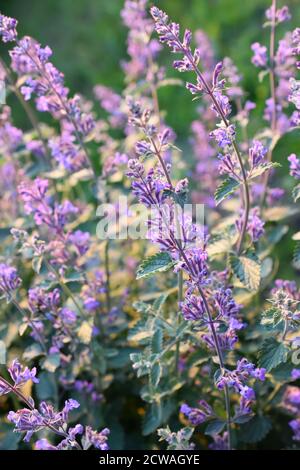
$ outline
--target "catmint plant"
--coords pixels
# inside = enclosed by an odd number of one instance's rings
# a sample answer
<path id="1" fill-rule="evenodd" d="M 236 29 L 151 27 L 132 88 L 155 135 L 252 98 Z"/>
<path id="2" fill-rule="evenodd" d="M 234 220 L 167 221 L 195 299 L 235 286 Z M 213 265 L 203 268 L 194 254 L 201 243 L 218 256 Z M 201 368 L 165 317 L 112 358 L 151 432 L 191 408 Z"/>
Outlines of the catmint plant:
<path id="1" fill-rule="evenodd" d="M 1 238 L 0 269 L 1 324 L 0 329 L 0 445 L 16 449 L 57 450 L 119 449 L 224 450 L 268 448 L 278 442 L 278 448 L 299 449 L 300 433 L 299 383 L 300 377 L 300 295 L 296 272 L 300 270 L 299 199 L 300 161 L 298 143 L 300 103 L 299 59 L 300 53 L 300 28 L 288 32 L 294 9 L 273 0 L 265 12 L 263 41 L 259 30 L 248 45 L 249 71 L 260 88 L 257 96 L 244 78 L 244 67 L 237 67 L 237 57 L 221 57 L 201 23 L 194 33 L 171 19 L 172 11 L 166 13 L 146 0 L 125 0 L 120 13 L 120 23 L 126 30 L 126 55 L 119 65 L 125 88 L 117 90 L 100 83 L 91 84 L 91 99 L 70 92 L 62 69 L 56 68 L 54 52 L 30 36 L 19 37 L 17 20 L 0 13 L 0 37 L 7 52 L 0 60 L 0 79 L 7 87 L 7 102 L 0 109 L 0 234 Z M 170 125 L 178 107 L 176 91 L 169 107 L 164 97 L 165 87 L 179 87 L 194 117 L 186 124 L 190 130 L 187 138 Z M 14 108 L 21 107 L 28 125 L 17 127 Z M 169 66 L 169 54 L 174 56 L 172 72 Z"/>

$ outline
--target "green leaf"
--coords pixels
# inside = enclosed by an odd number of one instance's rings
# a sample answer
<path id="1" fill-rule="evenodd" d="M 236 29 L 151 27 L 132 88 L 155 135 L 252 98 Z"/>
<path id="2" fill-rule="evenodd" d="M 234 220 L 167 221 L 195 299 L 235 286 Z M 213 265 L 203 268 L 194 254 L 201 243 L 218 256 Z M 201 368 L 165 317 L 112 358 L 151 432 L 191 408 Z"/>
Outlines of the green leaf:
<path id="1" fill-rule="evenodd" d="M 263 163 L 257 166 L 251 171 L 249 177 L 248 175 L 248 179 L 252 179 L 263 174 L 266 171 L 272 168 L 278 167 L 282 167 L 281 166 L 279 163 L 275 162 L 271 162 L 267 163 Z"/>
<path id="2" fill-rule="evenodd" d="M 279 310 L 274 307 L 268 309 L 262 313 L 262 319 L 261 321 L 262 325 L 275 327 L 276 326 L 282 321 L 281 313 L 280 310 Z"/>
<path id="3" fill-rule="evenodd" d="M 29 361 L 35 358 L 44 354 L 41 347 L 38 343 L 36 343 L 31 345 L 26 348 L 23 354 L 23 358 L 25 361 Z"/>
<path id="4" fill-rule="evenodd" d="M 151 276 L 158 272 L 163 272 L 169 270 L 175 263 L 169 254 L 165 252 L 160 252 L 156 254 L 145 259 L 138 268 L 136 278 L 139 279 Z"/>
<path id="5" fill-rule="evenodd" d="M 60 363 L 60 354 L 50 354 L 43 362 L 42 366 L 44 370 L 45 369 L 49 372 L 54 373 L 57 368 L 59 367 Z"/>
<path id="6" fill-rule="evenodd" d="M 282 363 L 286 363 L 289 351 L 283 343 L 279 343 L 274 337 L 271 337 L 266 339 L 263 343 L 261 348 L 259 352 L 258 361 L 259 367 L 265 368 L 268 372 Z"/>
<path id="7" fill-rule="evenodd" d="M 218 434 L 223 431 L 224 428 L 226 423 L 225 421 L 218 419 L 211 421 L 207 426 L 205 430 L 205 434 L 207 435 L 211 435 Z"/>
<path id="8" fill-rule="evenodd" d="M 292 195 L 295 203 L 296 202 L 297 202 L 300 197 L 300 184 L 298 184 L 298 185 L 294 187 L 292 191 Z"/>
<path id="9" fill-rule="evenodd" d="M 158 328 L 153 335 L 152 339 L 151 340 L 151 352 L 155 354 L 157 354 L 161 353 L 162 349 L 163 333 L 161 329 L 159 328 Z"/>
<path id="10" fill-rule="evenodd" d="M 4 342 L 5 341 L 0 340 L 0 364 L 6 364 L 6 346 Z"/>
<path id="11" fill-rule="evenodd" d="M 249 443 L 254 443 L 259 442 L 264 439 L 271 429 L 272 428 L 272 424 L 269 418 L 257 415 L 250 420 L 250 421 L 245 424 L 241 426 L 239 437 L 242 442 Z"/>
<path id="12" fill-rule="evenodd" d="M 230 254 L 229 259 L 230 266 L 232 270 L 235 275 L 241 282 L 244 286 L 251 290 L 256 291 L 258 290 L 260 284 L 261 274 L 261 264 L 259 259 L 253 250 L 249 250 L 243 254 L 239 256 L 234 254 Z"/>
<path id="13" fill-rule="evenodd" d="M 298 240 L 297 242 L 294 250 L 293 259 L 293 265 L 296 269 L 300 269 L 300 243 Z"/>
<path id="14" fill-rule="evenodd" d="M 38 375 L 39 383 L 35 384 L 35 389 L 39 400 L 44 400 L 51 399 L 54 403 L 57 399 L 57 394 L 58 390 L 57 381 L 54 374 L 44 371 Z"/>
<path id="15" fill-rule="evenodd" d="M 219 205 L 223 200 L 227 198 L 236 191 L 240 184 L 238 181 L 232 178 L 228 177 L 221 184 L 217 189 L 215 192 L 215 199 L 216 205 Z"/>
<path id="16" fill-rule="evenodd" d="M 156 362 L 151 369 L 150 374 L 150 380 L 151 384 L 155 389 L 158 385 L 162 374 L 162 369 L 160 363 Z"/>
<path id="17" fill-rule="evenodd" d="M 161 425 L 162 417 L 162 413 L 161 404 L 159 403 L 153 403 L 148 410 L 145 415 L 143 422 L 143 436 L 148 435 L 152 433 Z"/>

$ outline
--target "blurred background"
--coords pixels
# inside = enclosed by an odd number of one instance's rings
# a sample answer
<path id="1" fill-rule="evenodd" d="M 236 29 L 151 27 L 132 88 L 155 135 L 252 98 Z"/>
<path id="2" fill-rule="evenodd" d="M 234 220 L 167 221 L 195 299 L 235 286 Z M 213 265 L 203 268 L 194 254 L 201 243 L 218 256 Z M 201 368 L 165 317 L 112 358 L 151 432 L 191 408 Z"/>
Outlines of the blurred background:
<path id="1" fill-rule="evenodd" d="M 4 14 L 17 18 L 19 22 L 18 30 L 20 35 L 31 35 L 44 45 L 48 44 L 54 52 L 53 62 L 66 75 L 66 82 L 73 92 L 80 92 L 88 97 L 92 97 L 92 87 L 99 82 L 121 91 L 123 86 L 123 74 L 119 66 L 120 62 L 126 55 L 126 31 L 119 14 L 125 0 L 1 0 L 1 9 Z M 236 64 L 244 77 L 244 86 L 253 101 L 258 97 L 262 107 L 268 90 L 267 83 L 259 84 L 257 78 L 257 71 L 251 63 L 251 54 L 250 45 L 255 41 L 268 42 L 269 29 L 262 29 L 265 9 L 271 4 L 270 0 L 157 0 L 155 4 L 165 11 L 183 26 L 194 30 L 201 28 L 210 36 L 219 57 L 230 56 Z M 171 109 L 175 99 L 179 113 L 169 113 L 168 120 L 180 138 L 184 138 L 195 115 L 195 106 L 191 106 L 190 96 L 184 88 L 166 87 L 159 91 L 163 109 Z M 279 26 L 279 34 L 283 33 L 285 28 L 289 30 L 300 24 L 300 7 L 299 0 L 289 0 L 285 2 L 279 0 L 279 5 L 288 4 L 293 16 L 292 21 Z M 170 54 L 166 50 L 165 64 L 171 64 Z M 169 74 L 173 73 L 170 69 Z"/>

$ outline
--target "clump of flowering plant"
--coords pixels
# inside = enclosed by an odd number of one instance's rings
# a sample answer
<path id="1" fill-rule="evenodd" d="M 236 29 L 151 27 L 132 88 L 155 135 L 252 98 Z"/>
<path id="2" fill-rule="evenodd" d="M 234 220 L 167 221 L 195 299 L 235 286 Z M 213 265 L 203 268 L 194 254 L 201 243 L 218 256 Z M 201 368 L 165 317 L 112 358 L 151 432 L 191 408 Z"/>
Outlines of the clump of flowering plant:
<path id="1" fill-rule="evenodd" d="M 23 131 L 14 125 L 14 109 L 4 104 L 0 114 L 0 150 L 1 232 L 4 236 L 0 264 L 1 327 L 0 332 L 0 356 L 3 366 L 0 377 L 1 412 L 0 441 L 4 431 L 12 447 L 42 450 L 109 449 L 111 439 L 113 448 L 154 448 L 158 441 L 171 450 L 211 449 L 226 450 L 267 447 L 274 437 L 282 447 L 297 448 L 300 437 L 299 389 L 300 305 L 299 287 L 294 279 L 283 279 L 278 247 L 290 237 L 287 219 L 298 218 L 300 163 L 298 148 L 289 153 L 281 143 L 299 130 L 300 87 L 298 78 L 300 31 L 280 33 L 292 16 L 288 8 L 273 0 L 265 15 L 270 38 L 269 46 L 256 41 L 249 47 L 254 76 L 256 68 L 267 99 L 262 108 L 249 97 L 240 71 L 229 56 L 219 60 L 205 31 L 184 29 L 163 11 L 144 0 L 125 0 L 120 17 L 128 30 L 127 59 L 120 64 L 126 79 L 122 94 L 99 83 L 94 86 L 95 105 L 80 95 L 71 96 L 63 73 L 56 68 L 53 51 L 29 36 L 19 37 L 16 20 L 0 13 L 0 37 L 9 50 L 7 58 L 0 61 L 0 73 L 11 92 L 25 111 L 31 128 Z M 183 152 L 176 145 L 177 136 L 159 99 L 162 87 L 179 86 L 192 98 L 190 105 L 197 113 Z M 180 78 L 168 77 L 168 68 L 162 62 L 163 49 L 174 54 L 173 69 L 188 76 L 186 84 Z M 290 273 L 294 278 L 300 267 L 300 235 L 297 231 L 291 236 L 295 242 Z M 198 217 L 199 202 L 207 206 L 206 219 Z M 25 366 L 13 359 L 16 349 Z M 286 425 L 280 421 L 284 414 L 291 416 Z M 185 158 L 187 145 L 195 158 Z M 195 202 L 196 214 L 186 208 Z M 16 398 L 26 406 L 18 409 Z M 47 123 L 41 120 L 48 113 Z"/>

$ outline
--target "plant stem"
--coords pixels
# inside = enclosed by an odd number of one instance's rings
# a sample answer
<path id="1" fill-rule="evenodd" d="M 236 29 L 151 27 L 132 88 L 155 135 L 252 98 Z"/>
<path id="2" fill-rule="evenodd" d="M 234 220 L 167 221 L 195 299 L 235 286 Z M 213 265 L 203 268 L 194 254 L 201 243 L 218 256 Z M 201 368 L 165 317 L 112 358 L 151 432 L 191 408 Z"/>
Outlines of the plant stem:
<path id="1" fill-rule="evenodd" d="M 70 114 L 68 109 L 64 101 L 53 85 L 51 80 L 49 77 L 47 72 L 43 66 L 42 69 L 43 76 L 46 80 L 50 88 L 58 99 L 62 107 L 66 114 L 67 118 L 74 127 L 75 134 L 79 144 L 85 155 L 95 178 L 96 178 L 91 159 L 88 151 L 85 144 L 80 135 L 80 131 L 79 130 L 76 122 Z M 42 70 L 41 69 L 40 65 L 31 54 L 30 54 L 27 49 L 26 53 L 36 66 L 38 70 Z"/>
<path id="2" fill-rule="evenodd" d="M 273 144 L 273 139 L 276 134 L 277 124 L 276 99 L 275 69 L 275 43 L 276 21 L 276 0 L 272 0 L 272 11 L 271 30 L 270 35 L 269 68 L 269 73 L 270 91 L 272 102 L 271 130 L 272 134 L 272 141 L 269 149 L 267 154 L 267 158 L 268 162 L 272 162 Z M 265 201 L 268 183 L 269 177 L 269 170 L 263 176 L 263 190 L 261 200 L 261 205 L 262 207 Z"/>
<path id="3" fill-rule="evenodd" d="M 34 111 L 28 103 L 20 92 L 13 80 L 11 71 L 10 70 L 1 57 L 0 58 L 0 63 L 4 69 L 11 89 L 16 96 L 24 110 L 33 128 L 36 132 L 40 141 L 42 142 L 43 148 L 49 162 L 51 161 L 50 153 L 44 138 L 42 134 L 38 120 L 36 115 Z"/>
<path id="4" fill-rule="evenodd" d="M 84 317 L 85 319 L 85 314 L 82 308 L 67 285 L 65 283 L 59 274 L 56 270 L 46 258 L 44 258 L 45 263 L 49 271 L 51 271 L 54 275 L 58 282 L 62 288 L 66 295 L 70 297 L 80 313 L 83 319 Z"/>
<path id="5" fill-rule="evenodd" d="M 35 409 L 33 405 L 30 402 L 23 394 L 23 393 L 1 376 L 0 377 L 0 381 L 13 393 L 22 401 L 26 404 L 29 409 L 33 411 Z M 68 439 L 69 441 L 69 437 L 67 433 L 58 430 L 45 419 L 42 420 L 46 427 L 47 427 L 56 434 L 63 437 Z M 82 450 L 81 446 L 75 441 L 74 442 L 75 446 L 78 450 Z"/>

